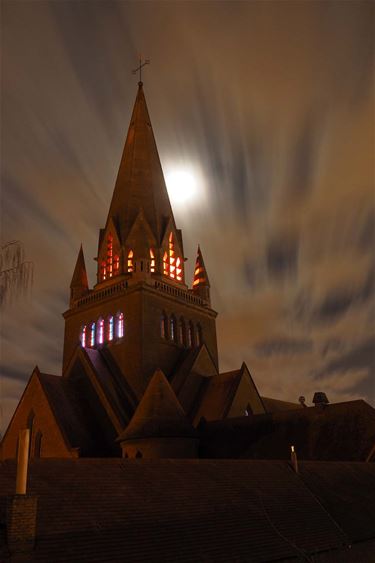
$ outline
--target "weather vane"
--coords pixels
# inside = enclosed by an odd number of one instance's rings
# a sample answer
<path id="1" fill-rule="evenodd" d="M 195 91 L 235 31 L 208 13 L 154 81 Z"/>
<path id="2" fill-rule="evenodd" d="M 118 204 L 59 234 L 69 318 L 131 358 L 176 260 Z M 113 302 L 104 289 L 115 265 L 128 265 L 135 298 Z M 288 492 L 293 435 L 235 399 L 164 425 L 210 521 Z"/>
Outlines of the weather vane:
<path id="1" fill-rule="evenodd" d="M 141 84 L 142 80 L 142 68 L 146 65 L 150 64 L 150 59 L 145 59 L 143 63 L 142 60 L 142 55 L 140 55 L 139 62 L 139 66 L 131 72 L 135 75 L 138 71 L 139 73 L 139 81 Z"/>

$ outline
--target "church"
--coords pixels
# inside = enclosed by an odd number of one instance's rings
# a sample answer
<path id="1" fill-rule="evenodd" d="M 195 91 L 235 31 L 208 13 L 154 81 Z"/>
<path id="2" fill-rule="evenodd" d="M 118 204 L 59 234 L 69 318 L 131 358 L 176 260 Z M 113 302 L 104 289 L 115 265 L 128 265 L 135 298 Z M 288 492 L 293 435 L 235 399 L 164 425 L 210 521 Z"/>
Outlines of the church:
<path id="1" fill-rule="evenodd" d="M 4 458 L 15 457 L 19 430 L 27 426 L 31 432 L 31 457 L 85 457 L 118 456 L 165 457 L 196 457 L 198 446 L 196 428 L 202 418 L 207 421 L 267 413 L 267 406 L 258 393 L 246 364 L 229 373 L 219 373 L 215 319 L 217 314 L 211 306 L 209 277 L 198 245 L 193 281 L 189 284 L 185 277 L 183 237 L 175 223 L 141 82 L 140 81 L 106 224 L 99 232 L 97 256 L 97 279 L 93 288 L 89 287 L 82 246 L 79 252 L 70 287 L 69 309 L 64 313 L 65 327 L 62 376 L 46 374 L 35 368 L 3 441 L 2 454 Z"/>
<path id="2" fill-rule="evenodd" d="M 48 374 L 35 367 L 0 446 L 0 555 L 4 561 L 288 561 L 371 561 L 370 554 L 375 547 L 375 464 L 375 410 L 361 399 L 332 405 L 322 391 L 315 394 L 313 407 L 262 397 L 245 363 L 230 372 L 220 372 L 216 332 L 216 312 L 211 305 L 209 275 L 198 245 L 193 280 L 186 280 L 182 230 L 175 224 L 142 85 L 140 81 L 108 214 L 98 237 L 96 283 L 90 287 L 82 245 L 79 251 L 70 286 L 69 309 L 63 313 L 65 324 L 62 375 Z M 6 507 L 3 495 L 13 495 L 20 432 L 29 429 L 30 494 L 14 495 Z"/>

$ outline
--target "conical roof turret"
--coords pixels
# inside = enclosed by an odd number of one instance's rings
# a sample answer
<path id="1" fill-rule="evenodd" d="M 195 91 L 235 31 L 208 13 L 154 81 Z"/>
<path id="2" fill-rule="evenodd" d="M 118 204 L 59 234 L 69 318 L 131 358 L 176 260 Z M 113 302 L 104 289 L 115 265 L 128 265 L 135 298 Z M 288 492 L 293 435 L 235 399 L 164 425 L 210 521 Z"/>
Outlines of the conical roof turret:
<path id="1" fill-rule="evenodd" d="M 200 296 L 204 299 L 210 304 L 210 285 L 206 268 L 204 262 L 201 250 L 199 244 L 198 246 L 197 255 L 194 272 L 193 284 L 192 288 L 194 293 Z"/>
<path id="2" fill-rule="evenodd" d="M 76 263 L 70 286 L 71 292 L 71 302 L 79 298 L 88 292 L 89 288 L 88 283 L 88 279 L 86 270 L 82 244 L 81 244 Z"/>
<path id="3" fill-rule="evenodd" d="M 158 244 L 161 242 L 167 221 L 171 218 L 175 224 L 156 144 L 147 107 L 143 89 L 143 85 L 140 81 L 118 173 L 107 221 L 112 217 L 122 240 L 123 245 L 141 208 Z"/>
<path id="4" fill-rule="evenodd" d="M 196 431 L 186 416 L 184 411 L 177 398 L 168 381 L 161 370 L 156 370 L 132 418 L 127 427 L 117 440 L 121 442 L 129 440 L 157 437 L 196 437 Z"/>

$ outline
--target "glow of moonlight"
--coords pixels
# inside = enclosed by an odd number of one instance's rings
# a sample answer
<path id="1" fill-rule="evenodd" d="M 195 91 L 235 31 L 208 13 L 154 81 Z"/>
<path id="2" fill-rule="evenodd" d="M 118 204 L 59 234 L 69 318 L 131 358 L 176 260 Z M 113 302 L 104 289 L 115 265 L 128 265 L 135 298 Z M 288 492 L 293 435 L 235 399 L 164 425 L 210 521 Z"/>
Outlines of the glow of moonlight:
<path id="1" fill-rule="evenodd" d="M 191 203 L 196 199 L 198 194 L 196 177 L 191 170 L 180 168 L 172 169 L 166 173 L 166 182 L 169 195 L 173 203 L 179 205 Z"/>

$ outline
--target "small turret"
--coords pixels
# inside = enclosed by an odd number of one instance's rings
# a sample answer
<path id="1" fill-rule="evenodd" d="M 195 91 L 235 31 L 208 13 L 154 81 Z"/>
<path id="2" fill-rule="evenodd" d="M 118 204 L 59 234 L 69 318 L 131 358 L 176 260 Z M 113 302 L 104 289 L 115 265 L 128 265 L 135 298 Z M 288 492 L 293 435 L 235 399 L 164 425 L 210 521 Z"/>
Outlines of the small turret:
<path id="1" fill-rule="evenodd" d="M 126 428 L 117 439 L 122 448 L 123 457 L 166 458 L 193 458 L 197 456 L 198 434 L 188 419 L 168 381 L 161 370 L 156 370 L 131 420 Z"/>
<path id="2" fill-rule="evenodd" d="M 89 289 L 88 285 L 88 281 L 83 251 L 82 245 L 81 244 L 72 279 L 70 286 L 70 306 L 72 306 L 75 301 L 83 296 L 88 293 Z"/>
<path id="3" fill-rule="evenodd" d="M 198 246 L 197 256 L 195 266 L 193 284 L 192 291 L 206 301 L 210 306 L 210 285 L 202 254 L 199 245 Z"/>

